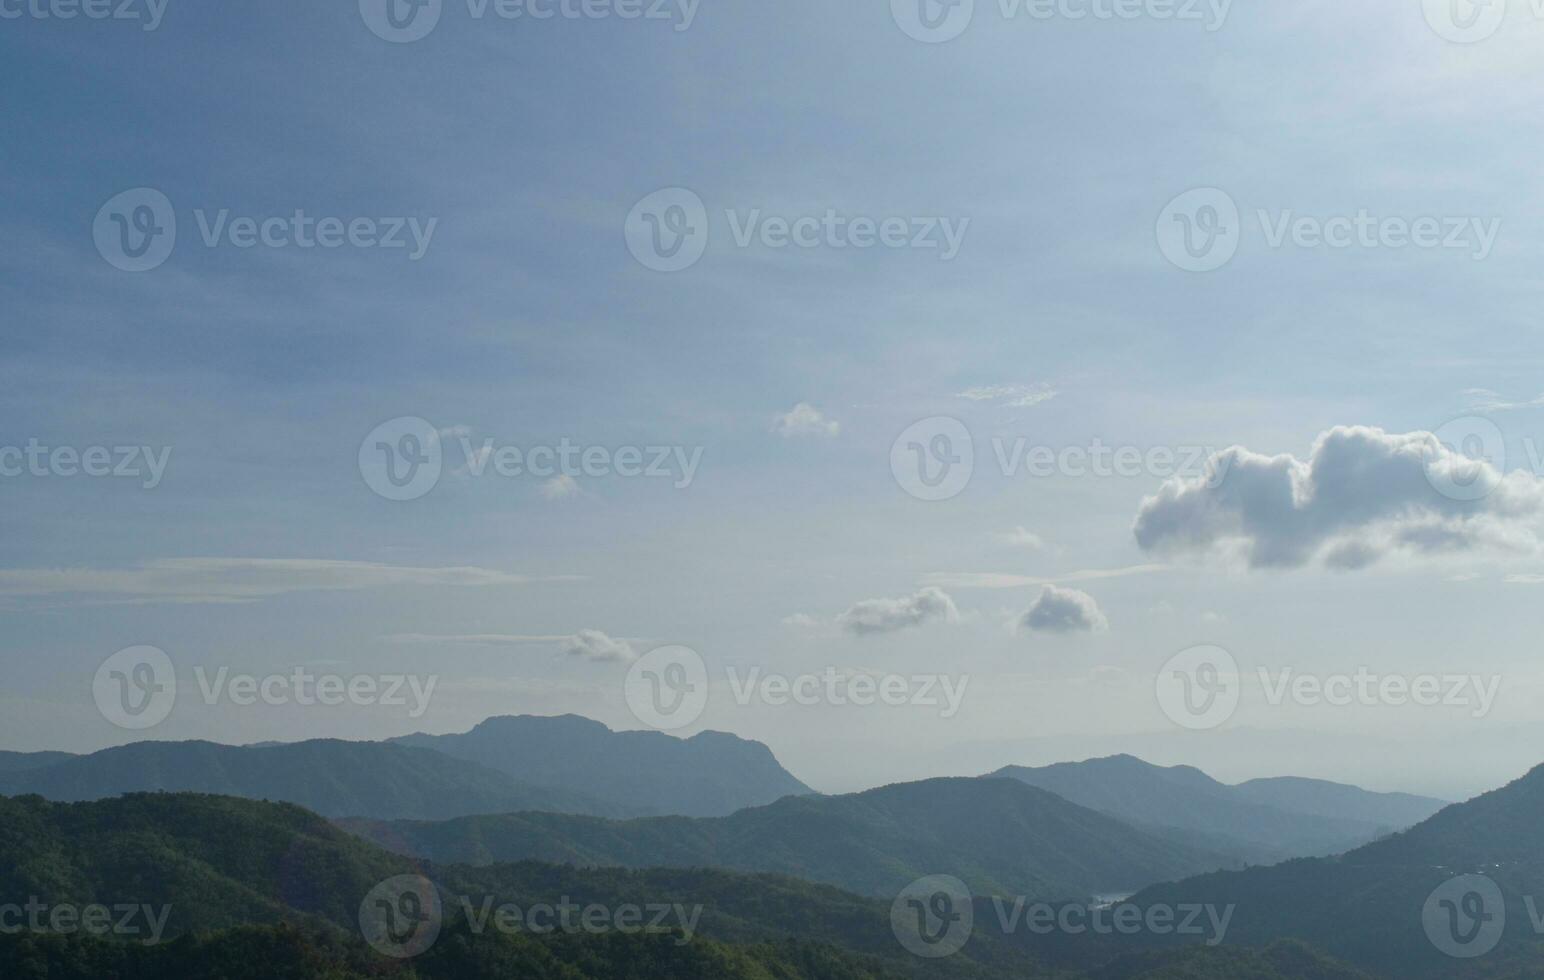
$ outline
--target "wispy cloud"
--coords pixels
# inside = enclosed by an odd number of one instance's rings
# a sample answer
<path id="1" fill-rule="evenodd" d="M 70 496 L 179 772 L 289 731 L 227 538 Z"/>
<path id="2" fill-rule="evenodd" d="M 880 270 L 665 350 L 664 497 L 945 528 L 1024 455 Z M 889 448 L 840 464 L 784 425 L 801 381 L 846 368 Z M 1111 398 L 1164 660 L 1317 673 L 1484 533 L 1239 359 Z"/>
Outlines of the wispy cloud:
<path id="1" fill-rule="evenodd" d="M 971 572 L 933 573 L 924 576 L 924 584 L 946 589 L 951 588 L 1010 589 L 1049 585 L 1059 582 L 1073 582 L 1092 581 L 1155 573 L 1168 570 L 1172 567 L 1165 564 L 1145 564 L 1109 569 L 1087 569 L 1050 577 L 1028 576 L 1016 574 L 988 572 L 983 573 Z"/>
<path id="2" fill-rule="evenodd" d="M 1033 385 L 997 385 L 973 387 L 958 393 L 956 397 L 981 402 L 1001 402 L 1007 407 L 1020 408 L 1034 406 L 1055 398 L 1060 393 L 1048 384 L 1040 383 Z"/>
<path id="3" fill-rule="evenodd" d="M 396 645 L 464 646 L 483 647 L 555 647 L 563 655 L 597 661 L 630 662 L 637 657 L 634 644 L 642 641 L 636 638 L 616 638 L 596 629 L 582 629 L 572 634 L 445 634 L 403 633 L 391 634 L 380 637 L 380 641 Z"/>
<path id="4" fill-rule="evenodd" d="M 578 581 L 574 576 L 535 577 L 470 566 L 448 567 L 421 567 L 338 560 L 217 558 L 156 559 L 123 569 L 26 569 L 0 570 L 0 595 L 110 597 L 167 603 L 244 602 L 298 592 L 350 591 L 401 586 L 448 587 L 519 586 L 541 581 Z"/>

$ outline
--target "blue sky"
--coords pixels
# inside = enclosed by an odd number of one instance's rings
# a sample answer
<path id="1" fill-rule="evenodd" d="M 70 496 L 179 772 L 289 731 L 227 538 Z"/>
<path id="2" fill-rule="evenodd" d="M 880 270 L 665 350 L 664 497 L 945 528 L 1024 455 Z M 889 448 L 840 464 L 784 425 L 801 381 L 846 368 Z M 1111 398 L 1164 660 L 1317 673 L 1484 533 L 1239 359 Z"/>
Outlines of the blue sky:
<path id="1" fill-rule="evenodd" d="M 1460 797 L 1536 765 L 1538 696 L 1532 440 L 1543 421 L 1537 317 L 1537 16 L 1520 2 L 1484 41 L 1454 44 L 1412 3 L 1232 5 L 1223 22 L 1006 17 L 996 1 L 979 2 L 962 36 L 936 45 L 909 38 L 886 3 L 700 4 L 691 19 L 503 18 L 448 0 L 433 33 L 405 45 L 382 41 L 355 3 L 200 6 L 171 0 L 159 24 L 22 16 L 1 21 L 0 445 L 170 447 L 160 484 L 56 474 L 0 476 L 0 654 L 8 668 L 0 746 L 86 750 L 131 739 L 92 704 L 92 673 L 115 649 L 151 643 L 177 664 L 269 674 L 307 663 L 340 673 L 433 672 L 440 688 L 423 718 L 381 708 L 228 707 L 182 702 L 152 737 L 231 740 L 460 730 L 493 713 L 573 711 L 634 728 L 622 691 L 628 653 L 594 659 L 563 639 L 594 629 L 639 654 L 660 643 L 688 644 L 709 666 L 970 676 L 962 710 L 745 705 L 717 696 L 695 724 L 766 740 L 793 771 L 823 790 L 1124 750 L 1237 778 L 1292 772 Z M 1486 533 L 1434 552 L 1395 548 L 1367 568 L 1255 567 L 1212 551 L 1142 549 L 1132 526 L 1165 475 L 1008 477 L 996 469 L 992 440 L 1048 446 L 1231 447 L 1308 459 L 1320 434 L 1342 425 L 1421 433 L 1473 415 L 1498 427 L 1521 504 L 1481 516 Z M 1442 707 L 1245 705 L 1220 731 L 1183 732 L 1158 710 L 1153 676 L 1176 650 L 1221 643 L 1249 670 L 1499 675 L 1502 693 L 1484 719 Z M 702 454 L 691 484 L 613 476 L 564 482 L 459 473 L 461 437 L 503 446 L 679 447 Z M 292 215 L 435 222 L 425 249 L 206 246 L 200 220 Z M 1366 213 L 1380 219 L 1433 217 L 1496 229 L 1482 260 L 1463 248 L 1271 246 L 1270 221 Z M 826 214 L 963 227 L 957 256 L 922 248 L 740 247 L 735 223 Z M 446 471 L 432 493 L 410 502 L 381 499 L 360 475 L 360 442 L 383 421 L 421 417 L 443 433 Z M 892 442 L 908 425 L 956 417 L 974 437 L 977 470 L 960 496 L 931 504 L 908 496 L 891 475 Z M 1164 258 L 1154 228 L 1169 201 L 1196 187 L 1223 190 L 1241 214 L 1237 255 L 1214 272 L 1186 272 Z M 687 188 L 704 203 L 707 250 L 684 272 L 656 273 L 630 255 L 623 227 L 633 206 L 662 188 Z M 160 190 L 177 216 L 177 247 L 157 269 L 129 274 L 103 260 L 92 231 L 104 203 L 135 187 Z M 1087 593 L 1107 628 L 1046 631 L 1019 626 L 1047 582 Z M 947 594 L 953 612 L 861 635 L 840 618 L 870 599 L 905 603 L 930 586 Z M 1351 530 L 1386 537 L 1410 511 L 1347 507 Z M 1411 488 L 1373 482 L 1354 490 L 1397 497 Z M 169 586 L 150 563 L 184 560 Z"/>

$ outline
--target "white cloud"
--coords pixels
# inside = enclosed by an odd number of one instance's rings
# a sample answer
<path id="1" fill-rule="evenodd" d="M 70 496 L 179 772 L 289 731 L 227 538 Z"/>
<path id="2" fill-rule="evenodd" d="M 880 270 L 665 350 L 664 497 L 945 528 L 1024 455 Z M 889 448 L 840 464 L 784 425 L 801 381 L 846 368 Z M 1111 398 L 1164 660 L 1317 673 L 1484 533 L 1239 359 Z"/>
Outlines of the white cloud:
<path id="1" fill-rule="evenodd" d="M 786 439 L 801 436 L 819 436 L 835 438 L 840 433 L 840 425 L 836 421 L 828 420 L 820 411 L 810 404 L 801 402 L 788 412 L 774 418 L 773 428 L 776 433 Z"/>
<path id="2" fill-rule="evenodd" d="M 347 591 L 398 586 L 476 586 L 523 585 L 538 581 L 573 581 L 573 577 L 533 577 L 474 567 L 411 567 L 352 561 L 295 559 L 182 558 L 148 561 L 127 569 L 30 569 L 0 570 L 0 595 L 31 596 L 59 595 L 114 596 L 154 602 L 241 602 L 297 592 Z"/>
<path id="3" fill-rule="evenodd" d="M 629 641 L 613 638 L 598 630 L 585 629 L 566 639 L 562 645 L 562 651 L 566 656 L 577 657 L 594 661 L 628 663 L 638 658 Z"/>
<path id="4" fill-rule="evenodd" d="M 1046 545 L 1041 536 L 1021 526 L 1018 526 L 1000 535 L 1000 539 L 1003 544 L 1010 547 L 1033 551 L 1041 551 L 1046 549 Z"/>
<path id="5" fill-rule="evenodd" d="M 1133 529 L 1138 543 L 1145 551 L 1240 558 L 1250 568 L 1302 566 L 1318 558 L 1331 568 L 1361 569 L 1392 553 L 1466 553 L 1494 549 L 1529 552 L 1539 550 L 1539 526 L 1544 517 L 1544 481 L 1520 470 L 1503 476 L 1487 462 L 1469 458 L 1446 447 L 1431 433 L 1392 434 L 1370 427 L 1336 427 L 1319 437 L 1307 462 L 1289 455 L 1265 456 L 1241 447 L 1230 448 L 1210 461 L 1211 474 L 1195 480 L 1172 480 L 1141 504 Z M 1437 486 L 1489 488 L 1489 493 L 1469 501 L 1438 493 Z"/>
<path id="6" fill-rule="evenodd" d="M 1086 632 L 1102 632 L 1108 629 L 1108 622 L 1093 597 L 1082 591 L 1046 585 L 1036 601 L 1020 620 L 1021 627 L 1035 631 L 1061 633 Z"/>
<path id="7" fill-rule="evenodd" d="M 982 402 L 1003 402 L 1006 406 L 1015 408 L 1032 407 L 1055 398 L 1060 393 L 1047 384 L 1039 383 L 1034 385 L 998 385 L 973 387 L 958 393 L 956 397 Z"/>
<path id="8" fill-rule="evenodd" d="M 545 499 L 553 501 L 582 493 L 581 488 L 574 478 L 565 474 L 561 474 L 548 480 L 541 485 L 541 492 Z"/>
<path id="9" fill-rule="evenodd" d="M 816 628 L 821 624 L 813 617 L 804 613 L 796 613 L 786 617 L 782 621 L 782 625 L 790 628 L 801 629 L 811 629 Z"/>
<path id="10" fill-rule="evenodd" d="M 892 632 L 921 625 L 933 620 L 952 622 L 958 621 L 958 611 L 951 597 L 938 588 L 927 587 L 910 596 L 891 599 L 886 598 L 866 600 L 857 603 L 837 618 L 837 623 L 850 632 L 861 635 Z"/>

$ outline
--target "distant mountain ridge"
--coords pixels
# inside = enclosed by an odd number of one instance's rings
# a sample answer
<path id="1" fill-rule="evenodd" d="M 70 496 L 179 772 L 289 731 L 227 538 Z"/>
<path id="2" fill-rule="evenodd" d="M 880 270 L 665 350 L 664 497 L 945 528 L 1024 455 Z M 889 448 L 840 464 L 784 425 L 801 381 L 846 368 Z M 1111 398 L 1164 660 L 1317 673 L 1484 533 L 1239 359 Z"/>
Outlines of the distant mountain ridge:
<path id="1" fill-rule="evenodd" d="M 71 753 L 50 751 L 25 753 L 5 751 L 0 751 L 0 773 L 25 771 L 40 768 L 77 757 Z"/>
<path id="2" fill-rule="evenodd" d="M 345 826 L 391 849 L 443 863 L 482 864 L 523 860 L 629 867 L 718 867 L 738 871 L 788 874 L 863 894 L 892 897 L 911 881 L 947 868 L 981 895 L 1029 896 L 1046 899 L 1079 899 L 1103 892 L 1129 892 L 1150 883 L 1227 865 L 1228 859 L 1160 838 L 1041 790 L 1012 780 L 948 778 L 893 785 L 852 795 L 791 797 L 722 818 L 659 818 L 613 821 L 565 815 L 529 813 L 464 818 L 443 822 L 345 822 Z"/>
<path id="3" fill-rule="evenodd" d="M 710 730 L 685 739 L 651 731 L 614 731 L 601 723 L 575 715 L 545 717 L 524 715 L 489 718 L 466 733 L 443 735 L 416 734 L 391 740 L 396 744 L 430 749 L 493 769 L 523 782 L 566 790 L 609 801 L 638 813 L 704 817 L 723 816 L 744 808 L 768 804 L 788 795 L 805 795 L 814 792 L 785 769 L 765 744 Z"/>
<path id="4" fill-rule="evenodd" d="M 627 816 L 637 812 L 565 790 L 521 784 L 503 773 L 424 749 L 383 743 L 314 740 L 261 747 L 237 747 L 208 742 L 138 742 L 21 771 L 0 773 L 0 795 L 37 794 L 51 800 L 66 802 L 95 800 L 135 792 L 201 792 L 293 803 L 329 817 L 358 816 L 385 819 L 443 819 L 461 815 L 535 809 Z"/>
<path id="5" fill-rule="evenodd" d="M 1443 801 L 1404 794 L 1379 794 L 1332 782 L 1291 777 L 1259 779 L 1228 786 L 1191 766 L 1159 767 L 1127 754 L 1034 768 L 1009 766 L 992 773 L 991 777 L 1010 778 L 1046 789 L 1079 804 L 1175 839 L 1235 855 L 1252 863 L 1274 863 L 1296 857 L 1340 853 L 1424 820 L 1446 805 Z"/>
<path id="6" fill-rule="evenodd" d="M 1415 827 L 1335 857 L 1292 861 L 1278 866 L 1210 874 L 1148 888 L 1132 898 L 1133 905 L 1199 902 L 1236 905 L 1237 912 L 1229 940 L 1252 944 L 1287 937 L 1304 940 L 1353 962 L 1400 976 L 1454 976 L 1458 961 L 1438 949 L 1423 928 L 1423 910 L 1435 889 L 1461 875 L 1481 874 L 1494 882 L 1505 908 L 1485 899 L 1484 915 L 1505 916 L 1506 927 L 1498 947 L 1473 963 L 1490 977 L 1538 977 L 1544 957 L 1544 940 L 1531 927 L 1532 906 L 1544 898 L 1544 765 L 1512 783 L 1464 803 L 1450 805 Z"/>

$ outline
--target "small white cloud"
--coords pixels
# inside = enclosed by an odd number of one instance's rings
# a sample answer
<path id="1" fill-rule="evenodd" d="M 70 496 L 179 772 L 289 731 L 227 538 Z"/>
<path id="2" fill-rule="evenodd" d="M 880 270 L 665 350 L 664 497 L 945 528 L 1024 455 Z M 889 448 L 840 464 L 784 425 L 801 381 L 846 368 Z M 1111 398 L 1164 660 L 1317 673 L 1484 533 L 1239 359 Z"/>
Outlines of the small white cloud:
<path id="1" fill-rule="evenodd" d="M 907 628 L 919 626 L 931 621 L 956 622 L 960 615 L 951 597 L 940 589 L 929 586 L 908 597 L 874 599 L 858 602 L 837 618 L 838 625 L 855 634 L 862 635 L 893 632 Z"/>
<path id="2" fill-rule="evenodd" d="M 542 484 L 540 490 L 545 499 L 553 501 L 580 494 L 582 492 L 580 486 L 574 478 L 566 474 L 561 474 L 548 480 Z"/>
<path id="3" fill-rule="evenodd" d="M 1218 624 L 1224 621 L 1224 618 L 1221 614 L 1214 611 L 1205 611 L 1200 617 L 1201 622 L 1205 624 L 1212 625 Z"/>
<path id="4" fill-rule="evenodd" d="M 564 640 L 561 647 L 564 655 L 602 662 L 631 662 L 637 658 L 635 651 L 627 640 L 615 639 L 598 630 L 584 629 Z"/>
<path id="5" fill-rule="evenodd" d="M 1021 627 L 1034 631 L 1058 633 L 1091 632 L 1102 632 L 1108 629 L 1108 622 L 1093 597 L 1079 590 L 1047 585 L 1031 608 L 1025 613 L 1020 621 Z"/>
<path id="6" fill-rule="evenodd" d="M 788 412 L 774 418 L 773 431 L 785 438 L 804 436 L 817 436 L 833 438 L 839 435 L 840 425 L 835 421 L 829 420 L 817 409 L 808 403 L 801 402 Z"/>
<path id="7" fill-rule="evenodd" d="M 1008 407 L 1018 408 L 1032 407 L 1057 397 L 1059 392 L 1046 383 L 1040 383 L 1033 385 L 998 385 L 973 387 L 959 393 L 956 397 L 979 402 L 1002 402 Z"/>
<path id="8" fill-rule="evenodd" d="M 801 629 L 811 629 L 818 628 L 821 623 L 813 617 L 804 613 L 796 613 L 786 617 L 782 621 L 782 625 L 790 628 Z"/>
<path id="9" fill-rule="evenodd" d="M 1046 550 L 1046 545 L 1041 536 L 1021 526 L 1018 526 L 1000 535 L 1000 542 L 1009 547 L 1032 551 L 1041 551 Z"/>

